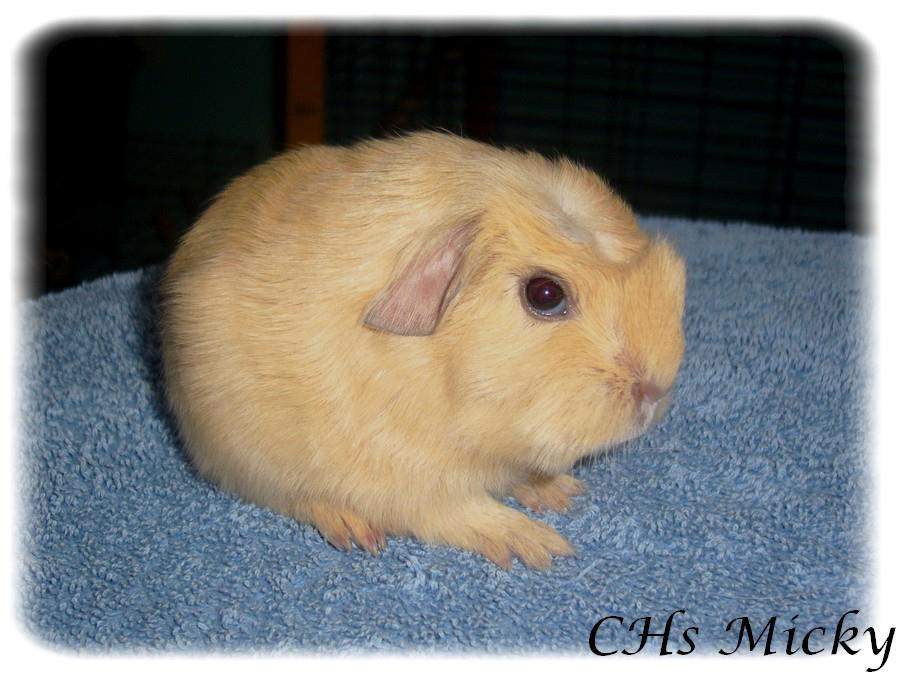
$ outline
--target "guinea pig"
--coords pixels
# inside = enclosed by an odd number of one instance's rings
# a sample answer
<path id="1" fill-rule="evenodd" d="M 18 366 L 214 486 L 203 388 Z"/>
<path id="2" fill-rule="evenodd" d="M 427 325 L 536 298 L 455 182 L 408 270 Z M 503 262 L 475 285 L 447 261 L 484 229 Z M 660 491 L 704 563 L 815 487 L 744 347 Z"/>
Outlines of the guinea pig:
<path id="1" fill-rule="evenodd" d="M 595 173 L 566 159 L 498 148 L 445 133 L 423 132 L 344 147 L 313 146 L 291 150 L 237 178 L 220 194 L 181 240 L 162 277 L 162 349 L 167 397 L 187 452 L 199 473 L 231 493 L 316 527 L 333 546 L 349 551 L 353 543 L 374 554 L 385 547 L 387 535 L 400 535 L 474 551 L 507 570 L 515 557 L 534 569 L 550 567 L 552 556 L 573 554 L 573 547 L 552 528 L 499 501 L 508 494 L 530 510 L 565 509 L 584 486 L 567 473 L 579 459 L 641 434 L 664 409 L 683 355 L 684 263 L 671 245 L 640 230 L 631 209 Z"/>

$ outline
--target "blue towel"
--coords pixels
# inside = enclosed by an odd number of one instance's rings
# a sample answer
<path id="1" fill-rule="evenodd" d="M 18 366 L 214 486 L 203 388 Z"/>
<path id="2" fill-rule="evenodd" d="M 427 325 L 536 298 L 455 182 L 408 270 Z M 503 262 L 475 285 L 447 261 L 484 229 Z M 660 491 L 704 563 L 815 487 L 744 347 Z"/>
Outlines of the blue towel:
<path id="1" fill-rule="evenodd" d="M 607 620 L 595 636 L 598 649 L 634 649 L 639 641 L 627 624 L 649 615 L 657 632 L 673 610 L 676 635 L 694 625 L 697 651 L 734 647 L 735 635 L 724 630 L 727 621 L 747 615 L 757 628 L 776 615 L 778 628 L 832 626 L 850 608 L 870 612 L 868 539 L 867 286 L 863 237 L 645 217 L 644 225 L 672 239 L 687 259 L 686 351 L 675 403 L 662 424 L 628 446 L 578 464 L 574 474 L 589 486 L 567 514 L 539 515 L 575 545 L 578 557 L 557 559 L 550 571 L 530 571 L 517 562 L 509 573 L 470 553 L 395 537 L 380 556 L 334 550 L 313 528 L 227 495 L 197 475 L 186 460 L 166 410 L 161 387 L 156 296 L 159 267 L 119 274 L 20 305 L 19 427 L 21 522 L 20 617 L 31 633 L 47 644 L 75 649 L 124 650 L 141 649 L 241 651 L 284 648 L 303 651 L 380 650 L 563 651 L 588 654 L 588 634 L 602 616 L 621 616 L 625 624 Z M 646 651 L 658 652 L 660 639 L 652 637 Z M 811 645 L 831 645 L 831 634 Z"/>

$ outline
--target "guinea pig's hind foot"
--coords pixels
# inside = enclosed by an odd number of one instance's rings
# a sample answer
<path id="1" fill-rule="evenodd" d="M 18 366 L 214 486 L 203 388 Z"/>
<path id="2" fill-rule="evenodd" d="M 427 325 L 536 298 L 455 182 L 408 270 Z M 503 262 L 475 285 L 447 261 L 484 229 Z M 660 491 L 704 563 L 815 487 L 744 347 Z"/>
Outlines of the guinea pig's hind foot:
<path id="1" fill-rule="evenodd" d="M 413 528 L 413 533 L 426 541 L 447 544 L 479 553 L 501 568 L 509 570 L 514 557 L 519 558 L 526 566 L 539 569 L 548 569 L 552 561 L 551 556 L 574 555 L 571 545 L 550 526 L 530 519 L 525 515 L 490 498 L 485 497 L 467 502 L 461 507 L 443 514 L 431 513 L 427 522 Z"/>
<path id="2" fill-rule="evenodd" d="M 525 507 L 538 512 L 548 509 L 561 512 L 570 508 L 570 497 L 583 493 L 585 489 L 584 484 L 571 476 L 564 474 L 553 476 L 534 474 L 528 481 L 515 487 L 512 491 L 512 496 Z"/>
<path id="3" fill-rule="evenodd" d="M 379 528 L 373 526 L 364 519 L 349 509 L 337 508 L 321 503 L 311 504 L 304 510 L 303 519 L 311 521 L 327 541 L 336 548 L 345 551 L 350 551 L 353 543 L 373 555 L 377 555 L 386 545 L 385 533 Z"/>

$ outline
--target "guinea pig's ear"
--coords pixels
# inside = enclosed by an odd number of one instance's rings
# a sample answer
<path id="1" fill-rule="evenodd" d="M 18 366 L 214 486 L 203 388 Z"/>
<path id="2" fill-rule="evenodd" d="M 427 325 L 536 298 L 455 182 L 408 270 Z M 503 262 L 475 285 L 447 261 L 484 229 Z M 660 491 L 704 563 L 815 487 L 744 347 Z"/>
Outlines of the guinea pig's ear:
<path id="1" fill-rule="evenodd" d="M 457 274 L 466 252 L 474 237 L 475 221 L 471 220 L 442 231 L 435 241 L 431 241 L 422 246 L 385 288 L 370 302 L 363 315 L 363 323 L 373 329 L 406 336 L 426 336 L 434 332 L 446 308 L 458 289 Z"/>

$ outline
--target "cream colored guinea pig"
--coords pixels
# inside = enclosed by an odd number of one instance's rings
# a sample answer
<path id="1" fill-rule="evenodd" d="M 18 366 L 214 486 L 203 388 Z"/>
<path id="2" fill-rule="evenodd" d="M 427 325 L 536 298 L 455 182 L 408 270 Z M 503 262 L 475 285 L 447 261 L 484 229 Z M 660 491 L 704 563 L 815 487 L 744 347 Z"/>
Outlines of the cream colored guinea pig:
<path id="1" fill-rule="evenodd" d="M 307 147 L 285 153 L 232 182 L 183 238 L 164 275 L 163 353 L 167 394 L 189 454 L 202 476 L 247 499 L 316 526 L 331 544 L 347 550 L 353 543 L 376 554 L 388 535 L 405 535 L 475 551 L 507 569 L 515 556 L 531 567 L 548 567 L 552 556 L 572 554 L 571 545 L 551 528 L 497 501 L 508 493 L 529 509 L 565 509 L 582 484 L 567 474 L 579 458 L 640 434 L 663 409 L 683 354 L 684 263 L 669 244 L 643 234 L 628 206 L 595 174 L 566 160 L 499 149 L 444 133 L 417 133 L 402 138 L 363 142 L 350 147 Z"/>

